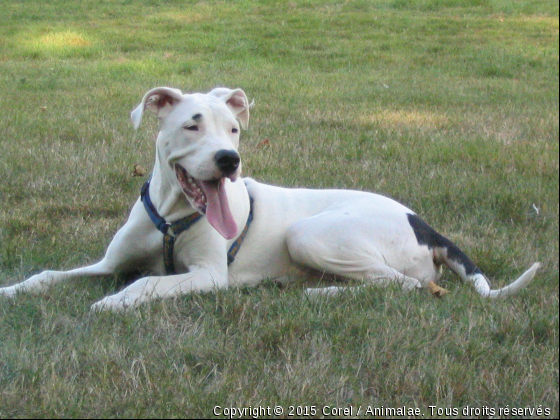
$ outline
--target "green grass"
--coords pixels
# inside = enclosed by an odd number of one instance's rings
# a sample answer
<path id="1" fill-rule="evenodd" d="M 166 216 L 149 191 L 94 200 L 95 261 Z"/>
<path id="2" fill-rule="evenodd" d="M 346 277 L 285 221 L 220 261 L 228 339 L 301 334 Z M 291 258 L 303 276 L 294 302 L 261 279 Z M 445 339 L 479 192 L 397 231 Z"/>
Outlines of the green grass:
<path id="1" fill-rule="evenodd" d="M 115 231 L 124 221 L 143 181 L 131 175 L 135 164 L 152 167 L 156 121 L 150 120 L 135 134 L 127 117 L 149 88 L 166 85 L 189 91 L 207 91 L 218 85 L 243 88 L 255 103 L 241 146 L 245 174 L 266 182 L 287 186 L 352 188 L 379 192 L 400 200 L 461 246 L 498 285 L 507 283 L 537 260 L 544 264 L 533 284 L 517 296 L 498 302 L 484 301 L 447 271 L 442 283 L 453 292 L 443 300 L 377 287 L 327 300 L 307 301 L 296 287 L 280 290 L 267 283 L 255 289 L 230 290 L 149 304 L 124 315 L 90 314 L 89 305 L 122 286 L 122 278 L 84 279 L 55 287 L 41 296 L 20 295 L 16 301 L 0 300 L 0 417 L 212 417 L 213 407 L 304 406 L 329 407 L 417 407 L 430 418 L 430 407 L 543 407 L 558 415 L 558 87 L 558 3 L 551 1 L 460 0 L 185 1 L 134 0 L 21 2 L 3 0 L 0 21 L 0 284 L 11 284 L 44 269 L 70 268 L 99 260 Z"/>

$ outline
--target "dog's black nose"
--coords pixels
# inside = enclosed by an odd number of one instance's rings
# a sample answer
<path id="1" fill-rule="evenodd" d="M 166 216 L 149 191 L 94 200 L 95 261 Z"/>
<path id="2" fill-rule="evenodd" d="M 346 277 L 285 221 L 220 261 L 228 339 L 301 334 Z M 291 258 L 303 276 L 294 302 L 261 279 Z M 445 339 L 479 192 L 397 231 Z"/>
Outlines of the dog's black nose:
<path id="1" fill-rule="evenodd" d="M 240 162 L 240 157 L 238 153 L 234 150 L 224 150 L 217 151 L 214 158 L 216 163 L 218 167 L 224 175 L 224 176 L 228 176 L 232 174 L 239 168 Z"/>

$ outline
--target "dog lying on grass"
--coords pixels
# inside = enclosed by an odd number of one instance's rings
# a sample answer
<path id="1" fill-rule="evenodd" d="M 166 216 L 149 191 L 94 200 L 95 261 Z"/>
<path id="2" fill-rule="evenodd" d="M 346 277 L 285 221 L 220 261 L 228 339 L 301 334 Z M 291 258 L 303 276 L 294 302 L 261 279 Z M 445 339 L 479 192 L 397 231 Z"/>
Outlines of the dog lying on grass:
<path id="1" fill-rule="evenodd" d="M 540 264 L 536 263 L 511 284 L 493 291 L 486 277 L 458 247 L 428 225 L 411 210 L 391 199 L 372 193 L 344 190 L 287 189 L 263 184 L 248 178 L 241 178 L 241 158 L 238 152 L 240 129 L 249 126 L 249 102 L 241 89 L 216 88 L 207 94 L 184 94 L 179 90 L 163 87 L 149 90 L 131 116 L 137 129 L 146 110 L 156 115 L 160 121 L 154 168 L 125 224 L 116 234 L 101 261 L 93 265 L 68 271 L 44 271 L 18 284 L 0 289 L 0 295 L 14 297 L 19 291 L 38 292 L 56 283 L 76 277 L 105 275 L 142 270 L 154 274 L 138 280 L 121 291 L 94 304 L 94 310 L 116 310 L 133 307 L 155 298 L 166 298 L 186 293 L 209 291 L 234 285 L 256 285 L 264 279 L 283 280 L 306 275 L 310 272 L 323 273 L 377 284 L 398 283 L 406 290 L 427 288 L 437 295 L 445 292 L 436 285 L 439 265 L 446 265 L 464 281 L 472 284 L 482 296 L 493 298 L 509 296 L 530 284 Z M 320 289 L 308 289 L 309 294 L 331 294 L 340 291 L 340 286 Z"/>

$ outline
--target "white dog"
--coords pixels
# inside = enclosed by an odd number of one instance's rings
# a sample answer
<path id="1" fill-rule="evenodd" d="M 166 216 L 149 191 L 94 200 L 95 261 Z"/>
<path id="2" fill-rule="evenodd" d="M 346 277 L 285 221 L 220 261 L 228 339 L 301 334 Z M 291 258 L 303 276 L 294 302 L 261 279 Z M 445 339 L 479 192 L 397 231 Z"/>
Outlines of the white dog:
<path id="1" fill-rule="evenodd" d="M 233 285 L 255 285 L 264 279 L 281 281 L 311 273 L 322 273 L 379 284 L 397 281 L 404 289 L 429 288 L 438 279 L 438 266 L 445 264 L 465 281 L 472 283 L 480 294 L 490 298 L 507 296 L 525 287 L 533 278 L 540 264 L 536 263 L 512 284 L 497 290 L 491 290 L 487 279 L 469 258 L 455 245 L 426 224 L 411 210 L 384 196 L 359 191 L 335 190 L 288 189 L 261 184 L 249 178 L 240 179 L 241 161 L 238 151 L 240 127 L 246 128 L 249 120 L 249 105 L 244 91 L 218 88 L 207 94 L 182 94 L 178 89 L 158 88 L 149 91 L 131 116 L 137 129 L 146 108 L 160 119 L 160 130 L 156 146 L 156 158 L 151 179 L 144 186 L 126 224 L 118 231 L 101 261 L 93 265 L 64 272 L 45 271 L 21 283 L 0 289 L 0 295 L 14 296 L 21 291 L 36 292 L 73 277 L 106 275 L 118 272 L 146 271 L 155 274 L 138 280 L 123 290 L 96 303 L 92 308 L 114 310 L 131 307 L 155 298 L 165 298 L 193 292 L 204 292 Z M 330 293 L 340 290 L 333 287 L 319 290 Z"/>

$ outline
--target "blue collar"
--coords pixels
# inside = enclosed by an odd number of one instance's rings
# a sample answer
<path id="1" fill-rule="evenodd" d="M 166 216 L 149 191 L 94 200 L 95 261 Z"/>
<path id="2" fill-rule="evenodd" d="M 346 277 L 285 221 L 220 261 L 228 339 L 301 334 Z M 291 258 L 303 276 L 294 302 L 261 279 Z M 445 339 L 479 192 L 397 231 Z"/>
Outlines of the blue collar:
<path id="1" fill-rule="evenodd" d="M 176 274 L 173 260 L 174 244 L 177 236 L 191 227 L 204 216 L 197 212 L 184 218 L 172 223 L 167 222 L 157 211 L 150 198 L 149 191 L 150 180 L 146 181 L 141 190 L 141 200 L 147 213 L 157 229 L 163 234 L 163 252 L 166 275 Z M 236 241 L 232 245 L 227 253 L 228 265 L 234 261 L 248 230 L 249 226 L 253 220 L 253 200 L 250 196 L 250 210 L 247 222 L 243 230 Z"/>

